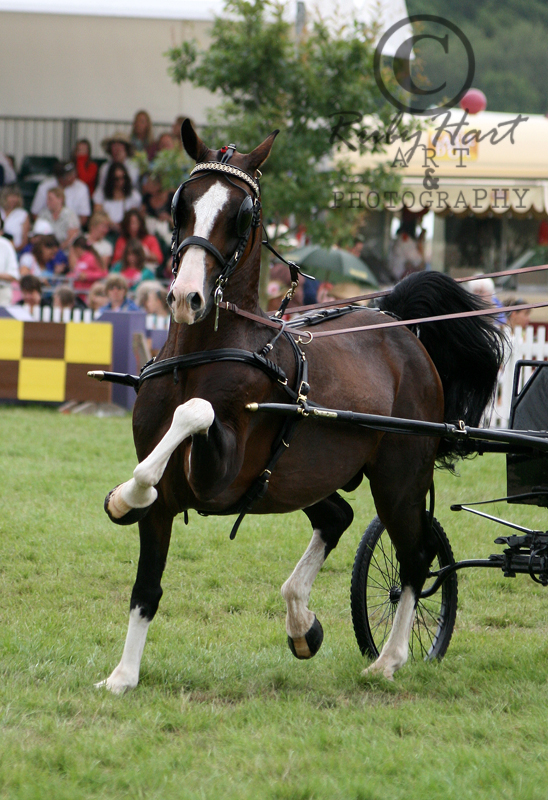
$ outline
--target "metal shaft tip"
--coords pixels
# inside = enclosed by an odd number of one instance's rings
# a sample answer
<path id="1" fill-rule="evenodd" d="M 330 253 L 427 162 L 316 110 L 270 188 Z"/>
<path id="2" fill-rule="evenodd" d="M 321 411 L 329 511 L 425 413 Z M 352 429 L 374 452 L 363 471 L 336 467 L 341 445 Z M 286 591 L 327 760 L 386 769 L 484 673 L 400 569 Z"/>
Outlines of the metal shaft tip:
<path id="1" fill-rule="evenodd" d="M 250 411 L 254 412 L 258 411 L 259 407 L 259 404 L 255 402 L 254 403 L 250 403 L 246 405 L 246 409 Z"/>
<path id="2" fill-rule="evenodd" d="M 102 381 L 104 378 L 104 371 L 90 371 L 87 373 L 88 377 L 89 377 L 99 381 Z"/>

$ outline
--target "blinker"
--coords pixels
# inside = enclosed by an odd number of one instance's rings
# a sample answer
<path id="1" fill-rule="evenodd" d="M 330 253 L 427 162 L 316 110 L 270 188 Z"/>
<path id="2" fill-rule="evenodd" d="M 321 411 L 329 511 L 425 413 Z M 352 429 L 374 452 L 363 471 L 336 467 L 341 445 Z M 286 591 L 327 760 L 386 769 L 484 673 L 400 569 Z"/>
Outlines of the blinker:
<path id="1" fill-rule="evenodd" d="M 253 218 L 254 204 L 251 196 L 247 195 L 243 201 L 238 212 L 236 227 L 236 231 L 239 238 L 245 235 L 251 226 Z"/>
<path id="2" fill-rule="evenodd" d="M 184 184 L 181 184 L 178 188 L 173 197 L 171 205 L 171 213 L 173 221 L 175 227 L 178 227 L 179 223 L 178 207 L 181 193 L 183 188 Z"/>

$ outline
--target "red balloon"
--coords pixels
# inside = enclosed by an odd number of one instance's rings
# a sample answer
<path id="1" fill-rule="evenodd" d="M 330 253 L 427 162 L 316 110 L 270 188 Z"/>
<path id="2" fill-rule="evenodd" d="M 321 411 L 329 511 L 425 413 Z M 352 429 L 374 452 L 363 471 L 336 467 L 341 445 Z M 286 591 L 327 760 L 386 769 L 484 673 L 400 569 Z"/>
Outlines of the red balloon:
<path id="1" fill-rule="evenodd" d="M 467 110 L 469 114 L 476 114 L 486 109 L 487 103 L 486 97 L 482 90 L 471 88 L 465 94 L 460 101 L 459 105 L 463 109 Z"/>

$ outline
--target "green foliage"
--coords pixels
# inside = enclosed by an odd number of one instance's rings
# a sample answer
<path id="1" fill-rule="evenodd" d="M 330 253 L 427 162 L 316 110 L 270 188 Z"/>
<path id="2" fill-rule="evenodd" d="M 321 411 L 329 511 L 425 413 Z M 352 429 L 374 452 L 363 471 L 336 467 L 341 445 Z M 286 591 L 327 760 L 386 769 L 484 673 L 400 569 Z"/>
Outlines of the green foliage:
<path id="1" fill-rule="evenodd" d="M 145 648 L 140 687 L 121 698 L 93 688 L 93 683 L 105 677 L 119 660 L 125 637 L 131 587 L 135 577 L 139 548 L 136 527 L 122 528 L 110 524 L 101 506 L 107 490 L 131 476 L 135 463 L 130 420 L 72 417 L 41 409 L 3 408 L 0 417 L 2 512 L 0 519 L 2 605 L 0 609 L 0 798 L 8 800 L 72 800 L 144 798 L 152 800 L 313 800 L 516 800 L 545 800 L 548 660 L 547 590 L 523 576 L 507 580 L 496 570 L 466 570 L 459 573 L 459 612 L 451 647 L 442 663 L 408 663 L 392 682 L 360 678 L 364 665 L 353 636 L 349 604 L 350 573 L 359 537 L 375 512 L 366 484 L 349 496 L 356 518 L 315 581 L 310 604 L 325 628 L 325 641 L 318 655 L 310 662 L 295 661 L 287 648 L 284 624 L 285 609 L 279 590 L 310 541 L 310 525 L 303 514 L 246 517 L 235 541 L 229 542 L 230 519 L 190 515 L 189 527 L 176 518 L 163 586 L 165 592 Z M 470 515 L 449 512 L 450 503 L 500 497 L 504 486 L 504 458 L 495 454 L 461 464 L 459 479 L 442 473 L 436 475 L 437 516 L 448 533 L 456 558 L 486 557 L 499 549 L 492 540 L 508 530 Z M 546 509 L 500 505 L 491 512 L 537 529 L 546 529 Z"/>
<path id="2" fill-rule="evenodd" d="M 470 40 L 476 60 L 476 68 L 473 86 L 482 90 L 488 99 L 488 110 L 512 113 L 536 113 L 545 114 L 548 110 L 548 88 L 546 78 L 548 74 L 548 50 L 546 43 L 548 36 L 548 6 L 544 0 L 533 0 L 529 3 L 522 0 L 462 0 L 458 4 L 452 0 L 408 0 L 407 7 L 410 15 L 425 13 L 441 16 L 458 25 Z M 441 70 L 447 76 L 447 57 L 452 65 L 449 72 L 462 74 L 451 53 L 446 57 L 437 48 L 429 54 L 425 71 L 433 86 Z"/>
<path id="3" fill-rule="evenodd" d="M 141 175 L 148 174 L 154 179 L 159 181 L 163 189 L 172 191 L 178 187 L 182 181 L 187 178 L 192 168 L 192 162 L 183 150 L 178 148 L 159 150 L 150 162 L 145 151 L 139 151 L 134 154 L 133 159 L 137 164 Z"/>
<path id="4" fill-rule="evenodd" d="M 335 28 L 333 23 L 318 19 L 310 21 L 298 38 L 283 14 L 283 4 L 268 0 L 228 0 L 224 16 L 215 20 L 209 49 L 201 52 L 194 43 L 185 42 L 167 53 L 170 63 L 169 71 L 176 82 L 187 81 L 221 95 L 221 104 L 210 112 L 209 125 L 202 136 L 212 148 L 234 140 L 242 153 L 254 149 L 274 128 L 281 131 L 263 172 L 266 221 L 278 224 L 291 215 L 295 227 L 303 223 L 314 241 L 327 244 L 335 242 L 342 245 L 351 243 L 359 209 L 345 210 L 345 214 L 331 210 L 334 189 L 350 192 L 357 184 L 373 186 L 377 190 L 393 189 L 396 183 L 387 167 L 358 176 L 352 174 L 350 159 L 333 161 L 341 144 L 340 138 L 332 136 L 332 128 L 340 112 L 356 111 L 357 119 L 368 115 L 370 127 L 384 131 L 395 110 L 381 101 L 372 70 L 374 31 L 357 22 Z M 358 146 L 362 151 L 376 146 L 370 141 Z"/>

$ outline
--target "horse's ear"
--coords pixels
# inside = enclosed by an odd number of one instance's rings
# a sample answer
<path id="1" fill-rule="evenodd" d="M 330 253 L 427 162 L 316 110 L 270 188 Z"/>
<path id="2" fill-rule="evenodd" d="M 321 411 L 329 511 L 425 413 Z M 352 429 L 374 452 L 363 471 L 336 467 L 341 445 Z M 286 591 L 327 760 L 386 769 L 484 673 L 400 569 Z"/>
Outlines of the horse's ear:
<path id="1" fill-rule="evenodd" d="M 188 118 L 183 121 L 181 128 L 181 139 L 184 147 L 189 156 L 194 159 L 197 163 L 201 161 L 208 160 L 209 149 L 202 141 L 195 131 L 191 121 Z"/>
<path id="2" fill-rule="evenodd" d="M 275 139 L 279 132 L 279 130 L 275 130 L 256 148 L 252 152 L 247 155 L 247 169 L 251 174 L 265 162 L 269 155 Z"/>

